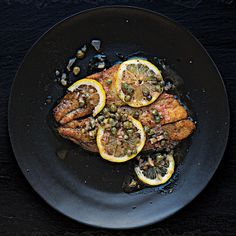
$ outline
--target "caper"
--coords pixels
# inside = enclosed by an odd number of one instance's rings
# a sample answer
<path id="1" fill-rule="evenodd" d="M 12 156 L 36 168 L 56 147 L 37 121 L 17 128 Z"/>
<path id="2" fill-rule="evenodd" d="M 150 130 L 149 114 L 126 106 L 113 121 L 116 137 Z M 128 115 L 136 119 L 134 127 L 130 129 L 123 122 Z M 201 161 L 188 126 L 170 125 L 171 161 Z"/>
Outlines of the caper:
<path id="1" fill-rule="evenodd" d="M 121 117 L 119 113 L 116 113 L 115 115 L 117 120 L 120 120 Z"/>
<path id="2" fill-rule="evenodd" d="M 96 124 L 96 123 L 95 119 L 91 119 L 90 123 L 91 127 L 91 128 L 95 128 Z"/>
<path id="3" fill-rule="evenodd" d="M 85 105 L 85 101 L 82 99 L 80 99 L 79 102 L 79 106 L 80 108 L 84 106 Z"/>
<path id="4" fill-rule="evenodd" d="M 135 113 L 134 111 L 133 117 L 137 119 L 138 117 L 139 119 L 139 112 L 137 110 Z"/>
<path id="5" fill-rule="evenodd" d="M 152 96 L 149 94 L 147 97 L 148 102 L 149 101 L 152 100 Z"/>
<path id="6" fill-rule="evenodd" d="M 110 107 L 111 112 L 115 113 L 117 110 L 117 106 L 114 104 L 113 103 Z"/>
<path id="7" fill-rule="evenodd" d="M 124 139 L 127 140 L 129 139 L 129 136 L 128 135 L 124 135 Z"/>
<path id="8" fill-rule="evenodd" d="M 122 90 L 127 90 L 129 86 L 127 83 L 123 83 L 122 86 Z"/>
<path id="9" fill-rule="evenodd" d="M 159 153 L 156 154 L 156 159 L 158 162 L 162 160 L 163 160 L 164 156 Z"/>
<path id="10" fill-rule="evenodd" d="M 164 137 L 167 138 L 168 138 L 168 132 L 164 131 L 163 134 Z"/>
<path id="11" fill-rule="evenodd" d="M 129 129 L 128 128 L 127 133 L 129 136 L 133 134 L 133 129 Z"/>
<path id="12" fill-rule="evenodd" d="M 147 126 L 144 126 L 144 130 L 145 132 L 149 132 L 150 130 L 151 129 Z"/>
<path id="13" fill-rule="evenodd" d="M 121 125 L 118 121 L 115 126 L 116 128 L 120 128 L 121 126 Z"/>
<path id="14" fill-rule="evenodd" d="M 99 122 L 102 122 L 105 118 L 105 117 L 101 115 L 102 116 L 100 116 L 97 118 Z"/>
<path id="15" fill-rule="evenodd" d="M 117 128 L 116 127 L 112 127 L 111 130 L 111 132 L 114 136 L 116 134 L 117 130 Z"/>
<path id="16" fill-rule="evenodd" d="M 79 49 L 76 54 L 76 56 L 79 60 L 80 59 L 84 58 L 85 54 L 85 52 L 80 49 Z"/>
<path id="17" fill-rule="evenodd" d="M 163 139 L 160 144 L 162 145 L 160 146 L 164 146 L 166 143 L 165 139 L 164 141 Z"/>
<path id="18" fill-rule="evenodd" d="M 131 122 L 127 121 L 126 120 L 123 124 L 124 128 L 127 129 L 132 127 L 132 126 Z"/>
<path id="19" fill-rule="evenodd" d="M 130 156 L 132 155 L 132 151 L 131 150 L 127 150 L 127 155 Z"/>
<path id="20" fill-rule="evenodd" d="M 73 71 L 74 75 L 78 75 L 80 71 L 80 67 L 76 66 L 73 68 Z"/>
<path id="21" fill-rule="evenodd" d="M 109 120 L 108 121 L 111 126 L 115 126 L 116 124 L 115 120 L 113 118 L 109 118 Z"/>
<path id="22" fill-rule="evenodd" d="M 155 116 L 154 119 L 156 123 L 159 123 L 160 121 L 160 117 L 159 116 Z"/>
<path id="23" fill-rule="evenodd" d="M 146 97 L 150 94 L 149 90 L 148 89 L 144 87 L 142 90 L 143 95 Z"/>
<path id="24" fill-rule="evenodd" d="M 156 116 L 158 115 L 158 111 L 157 110 L 153 110 L 152 113 L 155 117 Z"/>
<path id="25" fill-rule="evenodd" d="M 155 89 L 157 92 L 161 92 L 162 90 L 161 86 L 160 85 L 156 85 L 155 88 Z"/>
<path id="26" fill-rule="evenodd" d="M 126 95 L 124 99 L 127 103 L 128 102 L 131 100 L 131 96 L 130 95 Z"/>
<path id="27" fill-rule="evenodd" d="M 104 115 L 105 114 L 108 114 L 109 112 L 109 108 L 105 107 L 103 110 Z"/>
<path id="28" fill-rule="evenodd" d="M 137 152 L 136 148 L 135 150 L 134 148 L 132 151 L 132 154 L 136 154 Z"/>
<path id="29" fill-rule="evenodd" d="M 154 134 L 155 134 L 155 130 L 154 129 L 150 129 L 148 133 L 150 136 Z"/>
<path id="30" fill-rule="evenodd" d="M 129 86 L 127 91 L 129 95 L 130 94 L 133 94 L 134 90 L 131 86 Z"/>
<path id="31" fill-rule="evenodd" d="M 128 116 L 125 112 L 123 115 L 122 113 L 121 120 L 122 121 L 126 121 Z"/>
<path id="32" fill-rule="evenodd" d="M 113 80 L 109 79 L 107 81 L 106 79 L 106 84 L 109 85 L 113 82 L 111 81 Z"/>

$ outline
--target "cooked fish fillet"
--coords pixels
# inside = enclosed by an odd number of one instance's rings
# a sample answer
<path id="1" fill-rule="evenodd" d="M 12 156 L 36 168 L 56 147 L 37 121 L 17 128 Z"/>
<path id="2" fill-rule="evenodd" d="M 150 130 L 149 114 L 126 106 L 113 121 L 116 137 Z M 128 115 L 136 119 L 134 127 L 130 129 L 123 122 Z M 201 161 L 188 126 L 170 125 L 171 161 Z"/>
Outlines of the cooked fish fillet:
<path id="1" fill-rule="evenodd" d="M 191 121 L 187 119 L 188 115 L 185 109 L 173 95 L 165 93 L 161 94 L 159 98 L 155 102 L 148 106 L 139 108 L 133 108 L 125 105 L 119 98 L 116 92 L 114 84 L 115 80 L 115 74 L 119 65 L 115 65 L 109 69 L 89 76 L 86 78 L 98 80 L 102 85 L 106 93 L 106 105 L 115 104 L 120 108 L 117 109 L 133 115 L 136 110 L 140 114 L 137 118 L 141 122 L 143 126 L 149 126 L 155 130 L 156 137 L 148 139 L 147 140 L 143 150 L 158 149 L 162 149 L 172 144 L 172 143 L 180 141 L 186 138 L 192 133 L 195 128 L 195 124 Z M 77 119 L 91 114 L 98 98 L 95 96 L 89 98 L 86 102 L 87 106 L 82 108 L 79 107 L 79 99 L 81 95 L 80 91 L 76 91 L 72 92 L 68 92 L 54 109 L 54 116 L 56 121 L 61 125 L 58 129 L 58 133 L 63 137 L 69 139 L 79 145 L 88 150 L 94 152 L 99 152 L 92 132 L 96 132 L 97 125 L 93 117 L 90 117 L 78 120 Z M 155 109 L 160 114 L 161 120 L 159 126 L 154 122 L 152 112 Z M 90 124 L 95 122 L 91 131 L 85 131 Z M 112 83 L 106 81 L 111 79 Z"/>
<path id="2" fill-rule="evenodd" d="M 170 123 L 172 123 L 179 120 L 186 119 L 188 115 L 186 110 L 185 109 L 173 95 L 165 93 L 164 93 L 160 95 L 160 96 L 156 101 L 148 106 L 139 108 L 135 108 L 126 106 L 121 107 L 120 110 L 125 110 L 127 113 L 132 114 L 136 111 L 138 111 L 139 115 L 138 120 L 144 125 L 146 125 L 150 127 L 155 127 L 156 125 L 155 121 L 151 118 L 153 117 L 152 112 L 154 109 L 157 110 L 161 117 L 161 123 L 162 125 Z"/>
<path id="3" fill-rule="evenodd" d="M 61 124 L 67 123 L 71 121 L 85 116 L 91 114 L 98 101 L 98 97 L 93 96 L 93 97 L 86 98 L 86 106 L 79 108 L 79 100 L 82 95 L 79 90 L 72 92 L 68 92 L 62 99 L 58 105 L 54 109 L 54 114 L 55 120 Z M 106 105 L 115 104 L 118 106 L 125 105 L 123 101 L 119 99 L 114 86 L 115 80 L 115 74 L 117 71 L 119 64 L 101 72 L 88 76 L 87 79 L 92 79 L 96 80 L 101 83 L 106 93 Z M 111 84 L 107 83 L 108 80 L 111 80 L 113 82 Z"/>

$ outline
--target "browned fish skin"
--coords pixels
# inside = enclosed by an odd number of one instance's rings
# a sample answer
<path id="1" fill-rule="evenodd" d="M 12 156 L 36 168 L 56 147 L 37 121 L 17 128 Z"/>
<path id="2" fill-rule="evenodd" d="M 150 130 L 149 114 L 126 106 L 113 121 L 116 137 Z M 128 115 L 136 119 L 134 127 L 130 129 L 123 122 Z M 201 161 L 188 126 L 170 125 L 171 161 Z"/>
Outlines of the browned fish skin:
<path id="1" fill-rule="evenodd" d="M 161 123 L 162 125 L 170 123 L 172 123 L 179 120 L 186 119 L 188 115 L 186 111 L 183 106 L 181 106 L 178 100 L 174 98 L 174 96 L 170 94 L 164 93 L 160 95 L 160 97 L 155 102 L 150 105 L 146 107 L 141 108 L 140 116 L 139 119 L 143 125 L 147 125 L 151 127 L 155 127 L 157 125 L 156 124 L 152 118 L 153 116 L 151 113 L 154 109 L 157 110 L 161 117 Z"/>
<path id="2" fill-rule="evenodd" d="M 86 105 L 84 107 L 80 107 L 80 103 L 79 101 L 81 96 L 80 91 L 76 90 L 77 91 L 67 93 L 58 105 L 53 109 L 55 119 L 58 123 L 63 124 L 65 124 L 75 119 L 91 114 L 95 106 L 98 101 L 98 95 L 94 94 L 87 98 L 82 98 L 86 101 Z"/>
<path id="3" fill-rule="evenodd" d="M 168 134 L 169 139 L 175 141 L 180 141 L 188 137 L 193 131 L 196 127 L 194 123 L 192 121 L 188 120 L 180 120 L 180 121 L 170 124 L 165 125 L 163 126 L 163 130 L 167 132 Z"/>
<path id="4" fill-rule="evenodd" d="M 79 107 L 79 103 L 78 98 L 79 98 L 79 94 L 74 92 L 75 93 L 67 93 L 64 97 L 62 101 L 54 108 L 54 117 L 57 122 L 61 122 L 60 121 L 65 115 L 74 110 L 78 108 Z"/>
<path id="5" fill-rule="evenodd" d="M 59 134 L 63 137 L 70 140 L 79 145 L 85 149 L 90 151 L 93 152 L 98 152 L 98 149 L 94 137 L 90 135 L 90 131 L 87 130 L 89 125 L 90 125 L 91 120 L 95 120 L 91 117 L 78 121 L 77 119 L 68 123 L 63 126 L 61 126 L 57 129 Z M 97 123 L 96 126 L 91 130 L 94 130 L 95 134 L 97 131 Z"/>

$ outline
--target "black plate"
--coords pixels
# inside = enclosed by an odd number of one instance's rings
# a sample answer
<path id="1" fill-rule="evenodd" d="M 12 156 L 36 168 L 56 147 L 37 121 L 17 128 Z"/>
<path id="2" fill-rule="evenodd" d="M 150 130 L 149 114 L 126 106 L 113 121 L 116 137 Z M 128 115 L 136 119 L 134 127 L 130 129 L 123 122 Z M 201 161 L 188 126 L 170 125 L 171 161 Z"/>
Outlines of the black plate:
<path id="1" fill-rule="evenodd" d="M 142 9 L 130 7 L 106 7 L 85 11 L 68 18 L 55 26 L 42 36 L 26 56 L 23 63 L 18 72 L 12 88 L 9 106 L 9 130 L 13 148 L 18 164 L 31 185 L 46 202 L 62 213 L 78 221 L 91 225 L 110 228 L 131 228 L 147 225 L 161 220 L 180 210 L 201 192 L 215 172 L 223 155 L 227 141 L 229 129 L 229 108 L 225 88 L 217 68 L 207 53 L 197 40 L 188 32 L 174 22 L 163 16 L 153 12 Z M 53 81 L 56 68 L 61 68 L 78 47 L 95 38 L 100 38 L 103 43 L 103 49 L 109 56 L 111 60 L 115 60 L 114 52 L 129 53 L 140 50 L 167 59 L 184 79 L 185 87 L 191 98 L 192 106 L 197 116 L 198 126 L 197 130 L 192 137 L 192 143 L 182 165 L 174 191 L 170 194 L 160 194 L 156 192 L 155 188 L 131 194 L 124 194 L 121 189 L 121 183 L 128 167 L 124 165 L 111 164 L 92 154 L 83 150 L 74 144 L 56 136 L 50 127 L 50 111 L 54 105 L 45 105 L 46 96 L 51 95 L 55 100 L 63 95 L 63 89 Z M 61 148 L 69 150 L 67 158 L 63 160 L 57 157 L 56 151 Z M 87 57 L 82 63 L 84 67 L 89 62 Z M 84 76 L 86 71 L 81 71 Z"/>

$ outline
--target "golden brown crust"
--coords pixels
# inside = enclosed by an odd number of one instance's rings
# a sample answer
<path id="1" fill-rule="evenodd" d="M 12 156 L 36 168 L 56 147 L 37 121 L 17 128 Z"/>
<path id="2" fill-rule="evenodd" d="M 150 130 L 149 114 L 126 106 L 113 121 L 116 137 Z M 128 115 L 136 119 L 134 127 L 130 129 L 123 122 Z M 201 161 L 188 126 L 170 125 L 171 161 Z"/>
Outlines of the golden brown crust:
<path id="1" fill-rule="evenodd" d="M 78 94 L 76 93 L 67 93 L 59 104 L 55 107 L 53 111 L 54 113 L 54 117 L 57 122 L 61 122 L 60 121 L 65 115 L 74 110 L 78 108 L 79 106 L 78 98 Z"/>
<path id="2" fill-rule="evenodd" d="M 170 123 L 172 123 L 179 120 L 186 119 L 188 115 L 185 109 L 179 102 L 177 99 L 175 99 L 173 95 L 165 93 L 164 93 L 162 94 L 161 94 L 158 100 L 153 106 L 153 108 L 156 108 L 159 113 L 162 117 L 161 123 L 162 125 Z"/>
<path id="3" fill-rule="evenodd" d="M 181 105 L 177 99 L 175 99 L 173 95 L 165 93 L 164 93 L 162 94 L 161 94 L 157 101 L 146 107 L 139 109 L 140 113 L 139 119 L 142 124 L 150 127 L 154 127 L 157 125 L 156 124 L 153 118 L 152 112 L 153 110 L 157 110 L 161 117 L 161 123 L 162 125 L 175 122 L 179 120 L 186 119 L 187 117 L 187 113 L 184 107 L 182 106 Z"/>
<path id="4" fill-rule="evenodd" d="M 193 132 L 196 127 L 194 123 L 192 121 L 188 120 L 183 120 L 170 124 L 168 124 L 163 126 L 163 130 L 167 132 L 169 139 L 175 141 L 180 141 L 188 137 Z"/>
<path id="5" fill-rule="evenodd" d="M 85 118 L 85 119 L 78 121 L 79 120 L 74 120 L 62 126 L 57 129 L 58 133 L 63 137 L 70 140 L 88 150 L 92 152 L 98 152 L 98 150 L 95 139 L 90 136 L 88 131 L 83 132 L 82 130 L 86 128 L 92 118 Z M 95 128 L 95 132 L 97 130 L 96 126 Z"/>

